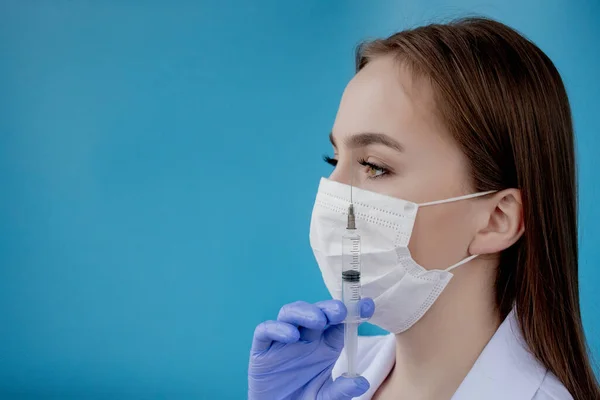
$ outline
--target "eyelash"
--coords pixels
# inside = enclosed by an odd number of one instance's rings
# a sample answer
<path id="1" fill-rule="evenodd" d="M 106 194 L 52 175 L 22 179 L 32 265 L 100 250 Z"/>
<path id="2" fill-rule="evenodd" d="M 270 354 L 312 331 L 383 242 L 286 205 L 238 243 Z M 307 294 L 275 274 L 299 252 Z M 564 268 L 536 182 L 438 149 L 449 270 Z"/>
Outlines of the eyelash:
<path id="1" fill-rule="evenodd" d="M 328 164 L 334 167 L 336 167 L 338 162 L 338 160 L 327 155 L 323 155 L 323 160 Z"/>
<path id="2" fill-rule="evenodd" d="M 379 175 L 370 177 L 367 179 L 377 179 L 382 178 L 388 176 L 391 172 L 390 170 L 380 165 L 370 162 L 363 158 L 356 160 L 359 164 L 365 167 L 368 167 L 374 170 L 383 172 Z M 327 155 L 324 155 L 323 158 L 324 161 L 335 168 L 337 166 L 338 160 Z"/>

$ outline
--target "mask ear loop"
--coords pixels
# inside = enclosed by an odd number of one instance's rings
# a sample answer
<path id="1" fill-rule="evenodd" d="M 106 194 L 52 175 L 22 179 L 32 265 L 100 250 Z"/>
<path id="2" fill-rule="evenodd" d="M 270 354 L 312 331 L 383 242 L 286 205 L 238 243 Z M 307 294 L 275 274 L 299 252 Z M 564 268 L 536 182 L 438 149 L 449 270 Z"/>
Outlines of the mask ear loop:
<path id="1" fill-rule="evenodd" d="M 448 272 L 460 266 L 469 262 L 479 256 L 478 254 L 476 255 L 472 255 L 453 265 L 444 270 Z"/>
<path id="2" fill-rule="evenodd" d="M 434 205 L 448 203 L 463 200 L 480 197 L 497 192 L 496 190 L 493 190 L 489 191 L 470 194 L 462 196 L 441 200 L 434 201 L 423 203 L 418 204 L 420 208 L 421 207 Z"/>

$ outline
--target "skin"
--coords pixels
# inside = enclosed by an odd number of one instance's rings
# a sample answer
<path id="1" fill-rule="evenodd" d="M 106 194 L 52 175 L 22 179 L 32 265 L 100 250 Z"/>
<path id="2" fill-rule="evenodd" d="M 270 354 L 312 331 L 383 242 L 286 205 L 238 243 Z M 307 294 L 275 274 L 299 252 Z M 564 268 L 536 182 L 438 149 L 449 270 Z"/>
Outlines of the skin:
<path id="1" fill-rule="evenodd" d="M 441 296 L 421 320 L 406 332 L 396 335 L 396 363 L 374 398 L 379 400 L 394 399 L 450 399 L 473 365 L 501 322 L 494 301 L 494 283 L 499 253 L 516 242 L 524 231 L 520 191 L 509 189 L 479 198 L 420 208 L 418 213 L 409 248 L 414 259 L 426 269 L 444 269 L 473 254 L 480 254 L 478 258 L 454 270 L 454 277 Z M 407 68 L 389 56 L 382 56 L 372 61 L 353 78 L 345 89 L 331 134 L 334 145 L 335 168 L 329 179 L 418 203 L 433 201 L 474 193 L 471 181 L 469 162 L 437 115 L 433 90 L 427 80 L 416 76 Z M 377 133 L 400 144 L 401 151 L 380 143 L 374 143 L 363 133 Z M 360 165 L 359 160 L 386 167 L 389 172 L 370 166 Z"/>

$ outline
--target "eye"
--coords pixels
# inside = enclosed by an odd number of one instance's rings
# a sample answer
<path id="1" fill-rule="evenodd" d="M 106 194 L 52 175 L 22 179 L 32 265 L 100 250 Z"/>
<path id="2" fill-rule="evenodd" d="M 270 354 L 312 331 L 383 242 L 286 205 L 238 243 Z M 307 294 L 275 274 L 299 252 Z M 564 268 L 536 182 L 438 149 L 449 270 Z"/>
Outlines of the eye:
<path id="1" fill-rule="evenodd" d="M 337 166 L 338 160 L 327 155 L 324 155 L 323 158 L 324 161 L 328 164 L 334 167 L 334 168 Z"/>
<path id="2" fill-rule="evenodd" d="M 357 161 L 361 165 L 365 167 L 365 171 L 369 179 L 375 179 L 383 177 L 389 174 L 390 170 L 385 167 L 376 164 L 368 161 L 364 159 L 361 159 Z"/>

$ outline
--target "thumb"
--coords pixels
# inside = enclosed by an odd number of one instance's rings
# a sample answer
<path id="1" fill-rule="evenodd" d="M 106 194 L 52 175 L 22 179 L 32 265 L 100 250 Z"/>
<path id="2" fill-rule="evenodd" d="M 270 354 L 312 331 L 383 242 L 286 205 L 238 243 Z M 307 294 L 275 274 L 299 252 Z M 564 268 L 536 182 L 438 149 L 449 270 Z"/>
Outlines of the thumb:
<path id="1" fill-rule="evenodd" d="M 370 388 L 370 384 L 365 378 L 361 376 L 354 378 L 349 378 L 341 376 L 326 388 L 319 399 L 323 400 L 348 400 L 363 395 Z"/>

